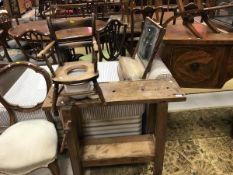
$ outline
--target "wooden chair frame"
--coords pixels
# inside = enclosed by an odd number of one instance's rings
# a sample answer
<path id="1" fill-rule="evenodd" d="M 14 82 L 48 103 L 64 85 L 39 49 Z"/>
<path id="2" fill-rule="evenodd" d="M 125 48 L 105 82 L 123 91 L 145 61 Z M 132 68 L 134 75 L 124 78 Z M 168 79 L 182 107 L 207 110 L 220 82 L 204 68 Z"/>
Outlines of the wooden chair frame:
<path id="1" fill-rule="evenodd" d="M 8 13 L 2 12 L 4 13 L 0 13 L 0 29 L 4 30 L 3 31 L 3 34 L 1 40 L 5 42 L 6 47 L 9 47 L 7 43 L 7 41 L 9 38 L 8 30 L 12 27 L 12 22 L 10 17 Z"/>
<path id="2" fill-rule="evenodd" d="M 184 5 L 183 0 L 177 0 L 177 4 L 179 9 L 179 13 L 177 13 L 173 16 L 167 19 L 163 25 L 165 27 L 167 26 L 169 22 L 181 16 L 183 20 L 183 24 L 198 38 L 202 38 L 201 34 L 194 28 L 192 24 L 194 21 L 194 17 L 199 16 L 203 17 L 202 18 L 202 22 L 203 20 L 211 30 L 215 33 L 220 33 L 220 32 L 210 20 L 208 14 L 213 11 L 221 9 L 233 7 L 233 4 L 229 4 L 220 6 L 210 7 L 204 8 L 204 6 L 202 2 L 202 0 L 196 0 L 196 3 L 190 3 L 186 5 Z"/>
<path id="3" fill-rule="evenodd" d="M 37 73 L 41 74 L 45 79 L 47 87 L 47 93 L 50 88 L 52 83 L 50 77 L 50 76 L 47 71 L 41 68 L 40 67 L 28 62 L 20 62 L 16 63 L 11 63 L 0 69 L 0 76 L 4 76 L 4 74 L 16 68 L 29 68 L 33 70 Z M 17 122 L 16 115 L 14 111 L 23 112 L 32 112 L 37 110 L 41 108 L 43 102 L 39 103 L 32 107 L 26 108 L 25 108 L 21 106 L 12 104 L 8 102 L 0 95 L 0 103 L 4 106 L 7 111 L 9 115 L 10 126 Z M 53 175 L 59 175 L 60 173 L 59 167 L 57 161 L 57 159 L 56 158 L 53 162 L 48 165 L 49 170 L 50 170 Z M 47 119 L 51 122 L 53 122 L 52 116 L 47 114 L 49 113 L 47 111 L 46 115 Z"/>
<path id="4" fill-rule="evenodd" d="M 22 51 L 28 60 L 32 59 L 36 61 L 45 61 L 49 58 L 51 57 L 53 60 L 54 65 L 57 62 L 55 56 L 55 52 L 53 48 L 51 46 L 50 49 L 45 50 L 48 52 L 44 53 L 44 57 L 38 57 L 38 55 L 47 45 L 46 41 L 45 43 L 45 38 L 49 38 L 49 36 L 48 34 L 44 34 L 39 31 L 35 30 L 25 30 L 21 35 L 17 36 L 14 37 L 14 38 Z M 28 49 L 26 50 L 22 45 L 20 41 L 21 41 L 23 40 L 27 41 L 30 45 L 30 49 Z"/>
<path id="5" fill-rule="evenodd" d="M 162 11 L 162 7 L 160 6 L 157 7 L 153 6 L 144 6 L 142 7 L 136 7 L 131 9 L 130 12 L 130 44 L 130 50 L 131 56 L 133 53 L 134 41 L 134 37 L 139 37 L 141 35 L 141 31 L 143 28 L 144 23 L 147 16 L 148 17 L 153 18 L 153 16 L 155 13 L 157 17 L 157 11 Z M 137 14 L 141 14 L 142 16 L 142 20 L 140 26 L 140 31 L 135 31 L 135 15 Z"/>
<path id="6" fill-rule="evenodd" d="M 99 61 L 102 61 L 103 59 L 107 61 L 112 61 L 117 60 L 119 56 L 123 53 L 125 38 L 126 38 L 126 34 L 127 24 L 124 24 L 120 21 L 116 19 L 112 19 L 110 20 L 109 20 L 105 27 L 101 29 L 96 31 L 96 36 L 98 45 L 99 57 Z M 108 57 L 104 55 L 103 50 L 104 46 L 106 46 L 107 54 L 108 52 L 109 57 Z"/>
<path id="7" fill-rule="evenodd" d="M 4 31 L 2 30 L 0 30 L 0 43 L 3 49 L 4 54 L 2 57 L 0 54 L 0 60 L 4 60 L 5 57 L 9 62 L 13 62 L 13 61 L 8 53 L 7 48 L 7 43 L 4 36 Z"/>
<path id="8" fill-rule="evenodd" d="M 57 52 L 58 60 L 59 65 L 63 65 L 64 62 L 68 60 L 64 54 L 64 51 L 71 50 L 73 53 L 72 57 L 73 55 L 74 57 L 74 48 L 77 47 L 90 47 L 92 44 L 91 40 L 94 35 L 95 27 L 95 16 L 96 15 L 92 14 L 92 17 L 87 17 L 82 19 L 78 18 L 79 19 L 71 18 L 56 19 L 50 18 L 52 17 L 47 18 L 47 22 L 50 33 L 50 35 L 51 39 L 55 41 L 55 44 L 54 44 L 56 52 Z M 92 36 L 85 37 L 80 37 L 82 38 L 77 37 L 65 39 L 58 39 L 56 35 L 56 31 L 63 29 L 75 28 L 76 27 L 92 27 Z"/>
<path id="9" fill-rule="evenodd" d="M 0 69 L 0 76 L 2 76 L 9 71 L 16 68 L 29 68 L 33 70 L 37 73 L 41 74 L 45 79 L 47 88 L 47 94 L 52 84 L 52 82 L 50 76 L 47 71 L 40 67 L 28 62 L 17 62 L 15 63 L 11 63 L 4 67 Z M 41 108 L 43 102 L 41 102 L 37 104 L 34 106 L 25 108 L 18 105 L 11 104 L 3 99 L 4 101 L 5 106 L 7 106 L 12 110 L 18 111 L 21 112 L 32 112 L 37 110 Z M 2 98 L 1 96 L 0 98 Z M 13 116 L 12 118 L 14 118 Z"/>

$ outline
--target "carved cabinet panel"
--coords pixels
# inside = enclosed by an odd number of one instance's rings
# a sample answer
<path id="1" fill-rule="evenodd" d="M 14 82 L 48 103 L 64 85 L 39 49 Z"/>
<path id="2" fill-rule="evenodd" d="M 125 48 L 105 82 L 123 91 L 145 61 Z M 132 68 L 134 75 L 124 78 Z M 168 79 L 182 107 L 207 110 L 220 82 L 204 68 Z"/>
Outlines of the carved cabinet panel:
<path id="1" fill-rule="evenodd" d="M 231 49 L 230 47 L 230 52 L 229 57 L 226 68 L 227 76 L 228 80 L 229 79 L 233 77 L 233 46 Z"/>
<path id="2" fill-rule="evenodd" d="M 171 72 L 181 87 L 197 87 L 201 88 L 203 87 L 207 88 L 216 87 L 221 87 L 223 83 L 223 79 L 224 77 L 222 69 L 223 68 L 225 53 L 225 47 L 205 46 L 174 46 L 167 50 L 171 54 L 167 54 L 167 58 L 164 59 L 170 59 L 165 61 Z"/>

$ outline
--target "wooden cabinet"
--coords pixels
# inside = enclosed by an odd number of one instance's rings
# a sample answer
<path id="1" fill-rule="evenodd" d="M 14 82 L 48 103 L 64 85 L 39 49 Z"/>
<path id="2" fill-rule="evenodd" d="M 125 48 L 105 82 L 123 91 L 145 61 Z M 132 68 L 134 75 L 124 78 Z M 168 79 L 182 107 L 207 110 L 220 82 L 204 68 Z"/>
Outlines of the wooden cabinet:
<path id="1" fill-rule="evenodd" d="M 174 25 L 169 25 L 166 32 L 163 43 L 160 49 L 160 55 L 163 60 L 180 86 L 185 87 L 208 88 L 218 88 L 222 87 L 224 83 L 228 80 L 233 77 L 233 33 L 222 33 L 218 34 L 212 33 L 202 24 L 198 24 L 195 26 L 198 30 L 203 35 L 203 39 L 199 39 L 194 36 L 178 21 L 178 24 Z"/>

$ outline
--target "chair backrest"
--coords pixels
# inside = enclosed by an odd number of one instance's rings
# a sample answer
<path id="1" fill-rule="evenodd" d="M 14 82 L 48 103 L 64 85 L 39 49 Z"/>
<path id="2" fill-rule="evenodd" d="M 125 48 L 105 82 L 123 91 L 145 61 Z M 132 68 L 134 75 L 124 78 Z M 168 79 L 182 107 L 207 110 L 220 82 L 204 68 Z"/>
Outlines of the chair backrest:
<path id="1" fill-rule="evenodd" d="M 46 46 L 48 44 L 45 41 L 49 39 L 49 35 L 47 34 L 41 33 L 40 31 L 34 30 L 26 30 L 18 36 L 15 36 L 14 38 L 25 56 L 26 56 L 27 60 L 34 59 L 32 60 L 38 61 L 42 61 L 42 62 L 46 61 L 45 58 L 39 58 L 38 55 Z M 56 62 L 54 55 L 54 50 L 52 49 L 50 49 L 45 56 L 46 56 L 46 58 L 52 57 L 53 61 L 53 63 L 57 63 Z M 26 49 L 23 47 L 20 41 L 23 41 L 21 40 L 29 42 L 30 48 Z"/>
<path id="2" fill-rule="evenodd" d="M 95 34 L 95 17 L 94 13 L 91 17 L 79 18 L 59 18 L 61 19 L 54 18 L 50 18 L 52 17 L 47 18 L 47 21 L 51 39 L 55 41 L 55 48 L 57 53 L 59 64 L 61 65 L 66 61 L 71 60 L 68 57 L 74 56 L 66 53 L 67 50 L 74 50 L 74 48 L 79 47 L 87 47 L 92 46 L 92 38 Z M 58 33 L 62 31 L 66 31 L 73 28 L 75 28 L 79 35 L 79 29 L 77 28 L 82 28 L 80 27 L 84 28 L 89 32 L 91 29 L 91 34 L 86 37 L 77 35 L 73 33 L 69 33 L 68 37 L 58 37 L 57 34 Z M 74 52 L 76 51 L 71 51 Z"/>
<path id="3" fill-rule="evenodd" d="M 0 69 L 0 80 L 1 88 L 7 88 L 7 90 L 0 90 L 0 102 L 7 110 L 9 114 L 10 120 L 10 124 L 16 123 L 16 112 L 30 113 L 36 111 L 41 108 L 42 104 L 45 99 L 50 88 L 52 83 L 49 75 L 47 71 L 40 67 L 31 63 L 27 62 L 19 62 L 15 63 L 11 63 Z"/>
<path id="4" fill-rule="evenodd" d="M 104 59 L 108 61 L 110 61 L 117 60 L 118 58 L 122 53 L 124 45 L 126 32 L 127 26 L 127 24 L 124 24 L 120 21 L 116 19 L 112 19 L 108 21 L 105 27 L 101 29 L 96 31 L 96 36 L 98 45 L 99 55 L 99 60 L 101 61 Z M 102 52 L 105 51 L 106 51 L 106 53 Z"/>
<path id="5" fill-rule="evenodd" d="M 151 18 L 147 17 L 145 21 L 144 27 L 137 46 L 135 50 L 134 55 L 133 57 L 140 60 L 144 66 L 145 67 L 145 71 L 142 78 L 145 79 L 147 74 L 150 70 L 152 65 L 153 60 L 159 48 L 161 42 L 165 33 L 165 29 L 153 21 Z"/>
<path id="6" fill-rule="evenodd" d="M 161 11 L 161 7 L 149 6 L 144 6 L 142 7 L 138 7 L 131 9 L 131 15 L 130 13 L 131 18 L 130 20 L 131 26 L 130 24 L 131 28 L 131 33 L 134 33 L 135 28 L 135 24 L 138 23 L 140 24 L 136 27 L 140 27 L 140 29 L 143 29 L 143 27 L 146 17 L 148 17 L 153 18 L 154 14 L 158 12 L 160 9 Z"/>
<path id="7" fill-rule="evenodd" d="M 63 18 L 55 19 L 57 18 L 48 17 L 47 20 L 48 27 L 50 32 L 50 35 L 53 40 L 57 40 L 56 31 L 67 29 L 75 28 L 80 27 L 95 27 L 95 19 L 94 17 L 78 18 Z"/>

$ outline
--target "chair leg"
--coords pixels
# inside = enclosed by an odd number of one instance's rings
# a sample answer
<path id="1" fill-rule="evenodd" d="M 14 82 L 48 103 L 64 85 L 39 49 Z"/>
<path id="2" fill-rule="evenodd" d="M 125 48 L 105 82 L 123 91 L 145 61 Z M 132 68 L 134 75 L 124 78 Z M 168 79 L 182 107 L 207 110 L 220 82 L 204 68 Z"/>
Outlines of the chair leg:
<path id="1" fill-rule="evenodd" d="M 174 10 L 173 12 L 175 17 L 177 14 L 177 9 L 178 8 L 174 9 Z M 176 18 L 174 18 L 173 21 L 173 25 L 177 24 L 176 23 Z"/>
<path id="2" fill-rule="evenodd" d="M 52 104 L 52 108 L 54 115 L 58 115 L 58 110 L 56 105 L 59 93 L 58 90 L 59 92 L 59 84 L 55 83 L 54 85 L 53 100 Z"/>
<path id="3" fill-rule="evenodd" d="M 164 9 L 162 9 L 162 11 L 160 19 L 160 25 L 164 24 L 163 23 L 164 11 Z"/>
<path id="4" fill-rule="evenodd" d="M 233 121 L 232 119 L 231 131 L 231 137 L 233 140 Z"/>
<path id="5" fill-rule="evenodd" d="M 60 175 L 60 170 L 58 165 L 57 158 L 56 160 L 48 165 L 48 167 L 50 170 L 51 171 L 52 175 Z"/>

